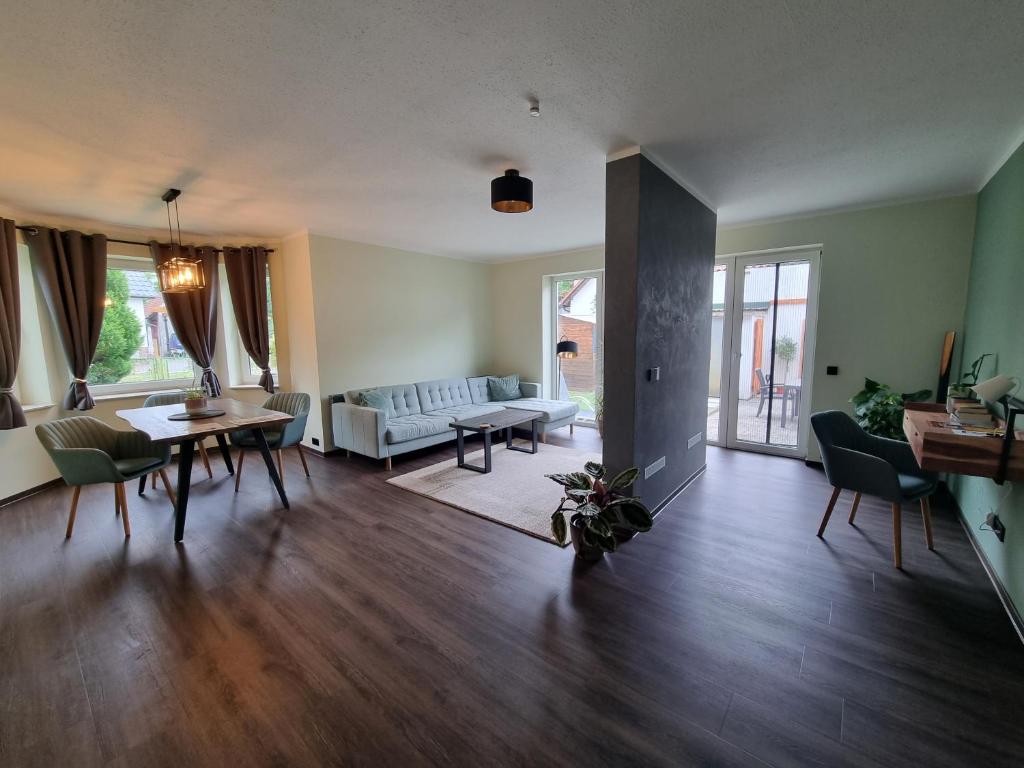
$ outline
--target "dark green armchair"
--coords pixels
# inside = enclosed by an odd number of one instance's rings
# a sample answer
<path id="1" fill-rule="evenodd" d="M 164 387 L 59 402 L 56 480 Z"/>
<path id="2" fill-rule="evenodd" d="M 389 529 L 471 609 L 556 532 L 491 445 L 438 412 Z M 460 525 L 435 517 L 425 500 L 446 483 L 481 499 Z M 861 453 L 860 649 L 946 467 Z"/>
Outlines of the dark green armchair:
<path id="1" fill-rule="evenodd" d="M 151 473 L 159 473 L 173 505 L 174 497 L 165 469 L 170 462 L 170 446 L 154 443 L 142 432 L 116 430 L 98 419 L 87 416 L 79 416 L 43 423 L 35 427 L 37 437 L 50 456 L 66 483 L 74 488 L 73 498 L 66 531 L 67 538 L 71 538 L 82 485 L 114 483 L 115 513 L 121 513 L 126 538 L 131 534 L 124 483 Z"/>
<path id="2" fill-rule="evenodd" d="M 306 477 L 310 475 L 301 444 L 307 422 L 310 405 L 310 396 L 305 393 L 291 393 L 279 392 L 272 395 L 262 404 L 263 408 L 292 415 L 295 419 L 280 430 L 265 430 L 265 435 L 269 448 L 277 453 L 278 470 L 283 486 L 285 474 L 282 451 L 287 448 L 294 447 L 299 455 Z M 229 434 L 231 444 L 239 449 L 235 474 L 235 492 L 239 490 L 241 473 L 245 452 L 249 450 L 258 450 L 255 433 L 251 430 L 239 430 Z"/>

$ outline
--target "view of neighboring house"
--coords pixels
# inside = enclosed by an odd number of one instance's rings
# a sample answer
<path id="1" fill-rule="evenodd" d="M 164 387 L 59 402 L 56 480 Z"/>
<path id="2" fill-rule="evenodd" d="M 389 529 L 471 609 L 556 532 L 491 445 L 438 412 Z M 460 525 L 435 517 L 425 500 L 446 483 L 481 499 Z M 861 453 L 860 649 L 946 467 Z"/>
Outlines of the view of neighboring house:
<path id="1" fill-rule="evenodd" d="M 129 286 L 129 306 L 138 318 L 143 331 L 141 344 L 133 357 L 133 372 L 125 380 L 129 381 L 141 375 L 151 378 L 189 378 L 192 374 L 192 364 L 179 341 L 168 316 L 163 298 L 157 286 L 155 274 L 151 272 L 123 270 Z"/>
<path id="2" fill-rule="evenodd" d="M 559 383 L 560 396 L 577 402 L 581 408 L 580 416 L 585 419 L 593 418 L 595 395 L 599 388 L 598 373 L 600 366 L 597 359 L 598 339 L 597 313 L 598 291 L 597 278 L 590 277 L 557 281 L 558 294 L 557 338 L 575 341 L 578 346 L 577 357 L 560 360 L 561 376 Z"/>

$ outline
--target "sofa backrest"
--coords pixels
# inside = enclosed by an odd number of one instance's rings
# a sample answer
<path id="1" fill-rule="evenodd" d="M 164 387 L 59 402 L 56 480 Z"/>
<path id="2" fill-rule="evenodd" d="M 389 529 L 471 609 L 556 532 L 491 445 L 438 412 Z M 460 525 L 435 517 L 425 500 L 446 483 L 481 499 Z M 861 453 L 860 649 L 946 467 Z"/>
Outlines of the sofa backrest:
<path id="1" fill-rule="evenodd" d="M 467 379 L 463 378 L 450 378 L 416 383 L 415 387 L 419 397 L 421 412 L 426 413 L 442 408 L 469 404 L 473 403 Z"/>
<path id="2" fill-rule="evenodd" d="M 487 384 L 488 376 L 469 377 L 467 381 L 470 391 L 473 404 L 487 403 L 491 401 Z"/>
<path id="3" fill-rule="evenodd" d="M 390 418 L 422 413 L 416 387 L 414 384 L 399 385 L 375 387 L 367 387 L 355 390 L 350 390 L 345 393 L 345 399 L 347 403 L 358 404 L 357 399 L 358 393 L 366 389 L 377 389 L 392 399 L 392 410 L 386 415 Z"/>

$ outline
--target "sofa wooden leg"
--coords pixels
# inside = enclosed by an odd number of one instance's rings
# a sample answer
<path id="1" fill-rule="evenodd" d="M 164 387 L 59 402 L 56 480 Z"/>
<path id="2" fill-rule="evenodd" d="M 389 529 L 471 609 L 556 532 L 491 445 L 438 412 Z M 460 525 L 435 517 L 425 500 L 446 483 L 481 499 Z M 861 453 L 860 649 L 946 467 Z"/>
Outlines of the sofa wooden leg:
<path id="1" fill-rule="evenodd" d="M 927 546 L 929 550 L 934 550 L 932 528 L 931 520 L 930 503 L 929 498 L 925 497 L 920 500 L 920 504 L 924 526 Z"/>
<path id="2" fill-rule="evenodd" d="M 897 569 L 902 568 L 901 541 L 901 507 L 899 503 L 892 503 L 893 525 L 893 550 L 894 564 Z"/>
<path id="3" fill-rule="evenodd" d="M 387 471 L 391 471 L 392 469 L 392 458 L 389 456 L 385 458 L 385 470 Z"/>
<path id="4" fill-rule="evenodd" d="M 71 538 L 76 516 L 81 490 L 81 486 L 75 486 L 74 488 L 71 506 L 66 529 L 66 538 L 69 539 Z"/>
<path id="5" fill-rule="evenodd" d="M 346 458 L 351 458 L 351 450 L 346 450 L 345 453 Z"/>
<path id="6" fill-rule="evenodd" d="M 239 490 L 243 464 L 245 453 L 244 449 L 240 449 L 237 458 L 237 464 L 235 468 L 235 492 L 237 493 Z"/>
<path id="7" fill-rule="evenodd" d="M 840 488 L 834 486 L 833 491 L 826 510 L 819 527 L 817 534 L 818 538 L 823 538 L 823 535 L 837 501 L 841 492 Z"/>
<path id="8" fill-rule="evenodd" d="M 541 432 L 538 436 L 539 441 L 542 443 L 546 444 L 547 442 L 547 438 L 546 433 Z"/>
<path id="9" fill-rule="evenodd" d="M 852 525 L 854 522 L 855 517 L 861 498 L 861 493 L 856 491 L 848 522 Z"/>
<path id="10" fill-rule="evenodd" d="M 297 443 L 296 445 L 296 449 L 300 458 L 303 469 L 307 478 L 310 477 L 310 473 L 308 467 L 301 444 Z"/>

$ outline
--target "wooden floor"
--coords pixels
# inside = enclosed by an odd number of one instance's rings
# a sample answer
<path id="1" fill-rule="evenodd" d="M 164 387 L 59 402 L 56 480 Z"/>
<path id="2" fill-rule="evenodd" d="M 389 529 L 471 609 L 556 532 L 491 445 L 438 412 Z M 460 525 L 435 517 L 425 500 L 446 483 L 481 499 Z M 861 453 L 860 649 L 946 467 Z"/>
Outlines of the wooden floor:
<path id="1" fill-rule="evenodd" d="M 0 510 L 0 766 L 239 766 L 286 765 L 605 766 L 620 765 L 1021 766 L 1024 755 L 1024 653 L 959 525 L 948 509 L 934 508 L 936 552 L 926 551 L 919 515 L 905 513 L 903 573 L 891 568 L 889 508 L 864 500 L 854 528 L 845 522 L 850 500 L 844 496 L 823 542 L 813 535 L 829 493 L 823 475 L 797 461 L 710 449 L 708 472 L 658 517 L 654 530 L 593 567 L 580 567 L 565 550 L 385 484 L 381 464 L 359 459 L 310 459 L 311 481 L 302 476 L 294 451 L 286 460 L 291 511 L 279 510 L 263 468 L 250 466 L 237 496 L 218 459 L 212 481 L 197 467 L 184 545 L 172 544 L 172 511 L 162 491 L 129 496 L 133 536 L 125 543 L 109 488 L 85 489 L 72 541 L 63 540 L 69 491 L 53 489 Z M 395 460 L 395 474 L 453 456 L 451 446 Z M 596 443 L 593 432 L 578 430 L 576 443 Z"/>

